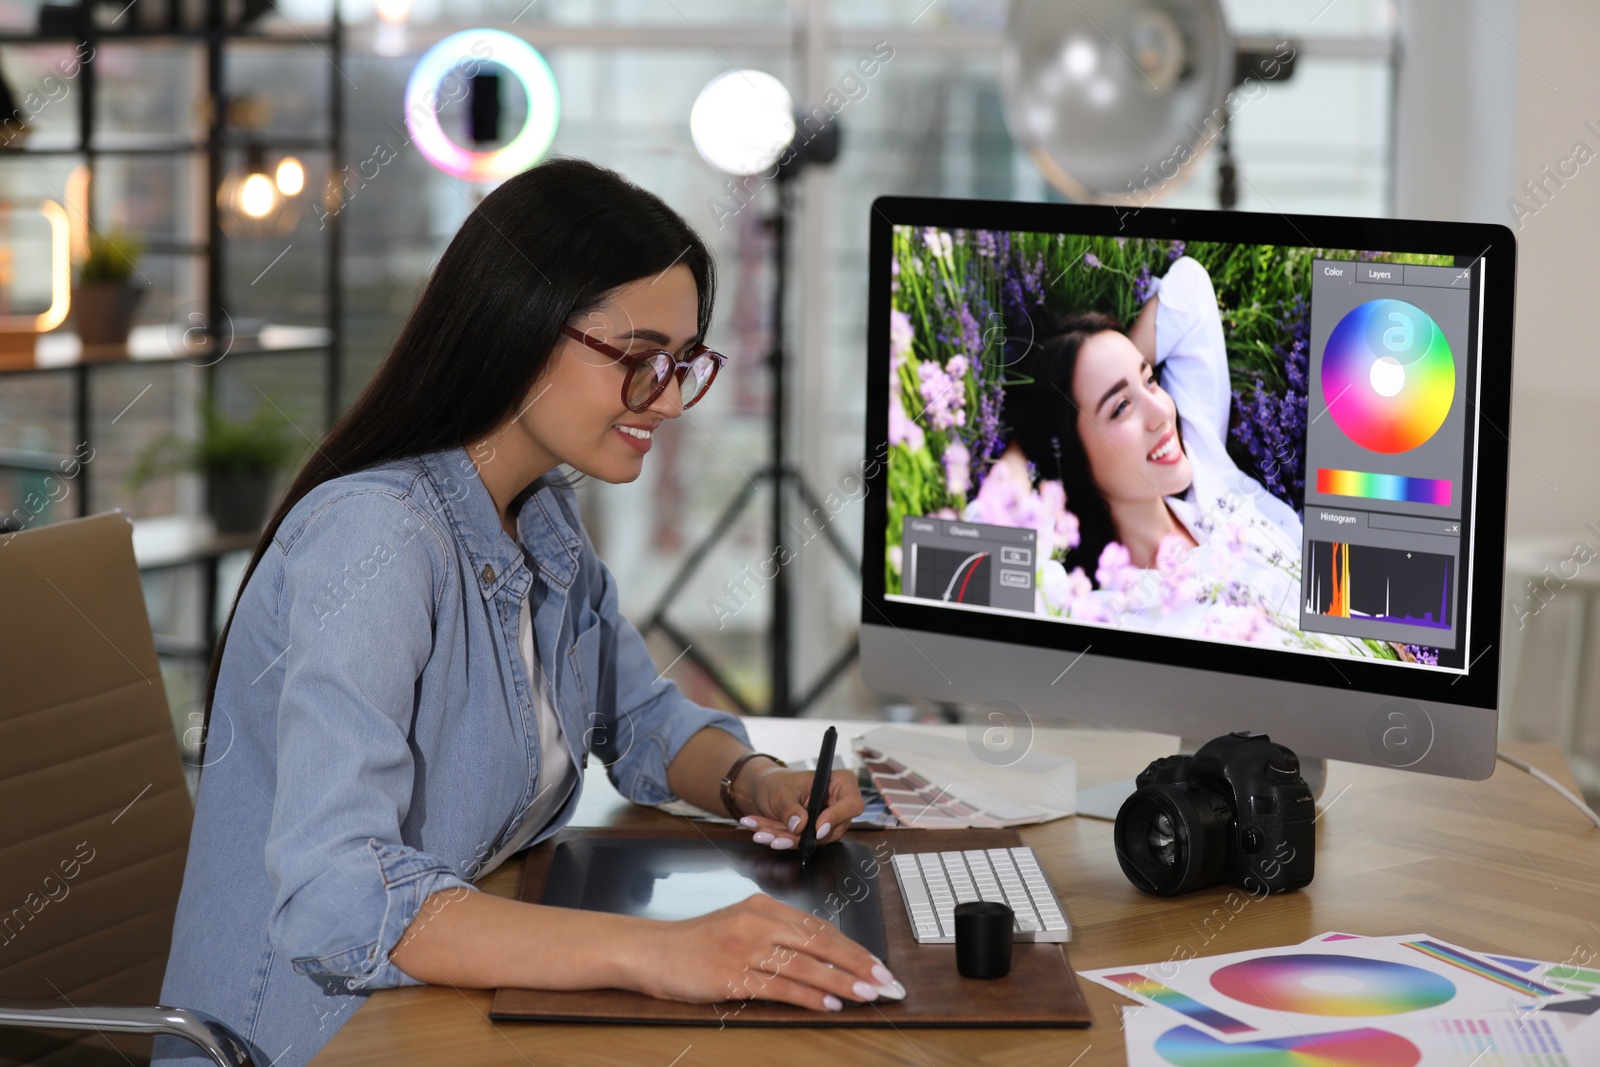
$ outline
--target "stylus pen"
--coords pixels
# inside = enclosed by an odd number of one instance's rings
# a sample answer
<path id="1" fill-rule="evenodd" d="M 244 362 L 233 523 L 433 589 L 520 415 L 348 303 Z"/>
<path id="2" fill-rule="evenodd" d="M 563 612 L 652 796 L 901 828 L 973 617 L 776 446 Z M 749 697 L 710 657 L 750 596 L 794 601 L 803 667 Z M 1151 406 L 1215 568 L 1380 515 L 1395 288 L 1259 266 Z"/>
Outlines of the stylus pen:
<path id="1" fill-rule="evenodd" d="M 837 737 L 836 727 L 829 726 L 824 734 L 808 802 L 807 819 L 799 840 L 799 853 L 802 867 L 808 862 L 817 847 L 815 828 L 819 817 L 826 806 L 828 789 Z"/>

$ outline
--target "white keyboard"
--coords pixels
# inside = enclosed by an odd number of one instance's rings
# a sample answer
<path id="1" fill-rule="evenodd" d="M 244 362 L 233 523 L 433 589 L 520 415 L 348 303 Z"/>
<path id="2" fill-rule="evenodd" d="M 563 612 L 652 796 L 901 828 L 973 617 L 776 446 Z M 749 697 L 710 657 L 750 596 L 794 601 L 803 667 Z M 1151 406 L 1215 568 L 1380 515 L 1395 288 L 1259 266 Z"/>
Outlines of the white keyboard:
<path id="1" fill-rule="evenodd" d="M 959 903 L 980 900 L 1001 902 L 1011 906 L 1015 917 L 1013 940 L 1017 942 L 1067 942 L 1071 936 L 1070 921 L 1041 869 L 1033 849 L 1026 847 L 996 849 L 894 854 L 893 867 L 917 943 L 950 944 L 955 943 L 954 908 Z"/>

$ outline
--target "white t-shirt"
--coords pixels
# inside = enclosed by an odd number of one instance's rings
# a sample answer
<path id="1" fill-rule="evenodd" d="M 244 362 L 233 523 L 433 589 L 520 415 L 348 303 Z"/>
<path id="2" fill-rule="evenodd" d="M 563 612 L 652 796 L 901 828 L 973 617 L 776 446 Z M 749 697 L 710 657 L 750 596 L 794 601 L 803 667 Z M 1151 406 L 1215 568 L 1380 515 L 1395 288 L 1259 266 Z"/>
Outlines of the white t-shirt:
<path id="1" fill-rule="evenodd" d="M 562 727 L 551 703 L 537 657 L 532 625 L 530 604 L 525 597 L 520 614 L 520 647 L 535 696 L 535 708 L 539 741 L 540 763 L 538 774 L 538 790 L 532 803 L 522 814 L 517 827 L 507 842 L 473 877 L 479 878 L 496 868 L 514 853 L 526 847 L 547 825 L 563 807 L 577 781 L 577 770 L 564 739 Z"/>

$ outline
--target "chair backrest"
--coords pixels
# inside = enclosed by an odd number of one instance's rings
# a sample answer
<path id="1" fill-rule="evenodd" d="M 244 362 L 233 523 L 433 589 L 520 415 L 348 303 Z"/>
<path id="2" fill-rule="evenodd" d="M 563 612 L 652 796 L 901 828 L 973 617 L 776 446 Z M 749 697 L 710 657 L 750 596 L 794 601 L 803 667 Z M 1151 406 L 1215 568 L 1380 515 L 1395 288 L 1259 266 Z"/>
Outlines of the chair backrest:
<path id="1" fill-rule="evenodd" d="M 158 1003 L 186 856 L 193 811 L 132 548 L 132 524 L 122 512 L 111 512 L 0 536 L 0 996 L 151 1005 Z M 67 1062 L 69 1037 L 29 1034 L 40 1045 L 30 1053 L 10 1034 L 0 1041 L 0 1065 L 10 1059 Z"/>

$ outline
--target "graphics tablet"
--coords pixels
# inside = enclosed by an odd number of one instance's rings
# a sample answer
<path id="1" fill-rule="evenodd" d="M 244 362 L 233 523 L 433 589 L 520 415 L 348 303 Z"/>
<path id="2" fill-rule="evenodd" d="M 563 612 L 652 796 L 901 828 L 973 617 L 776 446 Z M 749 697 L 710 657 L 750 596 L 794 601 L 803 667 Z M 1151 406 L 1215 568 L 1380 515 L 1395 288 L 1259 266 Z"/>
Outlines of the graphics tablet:
<path id="1" fill-rule="evenodd" d="M 876 878 L 881 865 L 868 847 L 846 840 L 821 848 L 803 869 L 797 855 L 749 842 L 670 839 L 642 836 L 634 838 L 586 839 L 557 845 L 541 904 L 672 921 L 700 916 L 736 903 L 759 891 L 832 924 L 881 959 L 888 960 Z"/>

